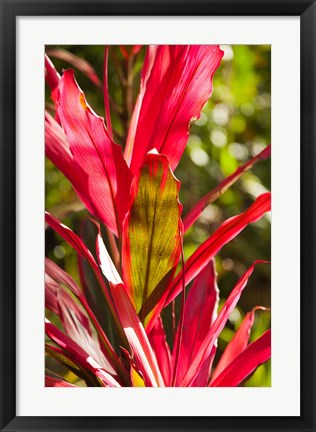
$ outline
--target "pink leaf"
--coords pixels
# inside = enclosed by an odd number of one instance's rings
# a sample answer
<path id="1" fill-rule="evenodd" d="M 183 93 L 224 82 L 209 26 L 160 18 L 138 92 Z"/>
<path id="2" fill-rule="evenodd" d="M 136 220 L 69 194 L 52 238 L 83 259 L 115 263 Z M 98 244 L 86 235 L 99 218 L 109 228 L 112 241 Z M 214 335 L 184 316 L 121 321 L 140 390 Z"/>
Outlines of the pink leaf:
<path id="1" fill-rule="evenodd" d="M 235 286 L 224 304 L 224 305 L 200 346 L 200 348 L 191 362 L 186 374 L 181 383 L 181 386 L 188 386 L 196 374 L 200 367 L 209 355 L 211 352 L 218 336 L 223 329 L 231 313 L 237 304 L 250 276 L 254 270 L 255 266 L 261 263 L 265 263 L 265 261 L 256 261 L 244 274 L 239 280 Z"/>
<path id="2" fill-rule="evenodd" d="M 78 305 L 68 293 L 69 292 L 63 291 L 62 285 L 60 285 L 60 281 L 56 281 L 53 276 L 48 269 L 45 273 L 45 307 L 52 311 L 60 318 L 63 325 L 68 335 L 72 337 L 71 333 L 67 329 L 65 323 L 63 319 L 63 311 L 60 310 L 61 303 L 65 309 L 73 310 L 81 324 L 90 335 L 91 335 L 88 318 L 82 312 Z M 55 266 L 59 268 L 55 263 L 50 262 Z M 64 293 L 61 296 L 61 291 Z M 61 273 L 63 271 L 60 269 Z"/>
<path id="3" fill-rule="evenodd" d="M 251 159 L 243 165 L 238 168 L 235 172 L 218 184 L 218 186 L 199 200 L 184 218 L 183 220 L 184 228 L 185 233 L 198 218 L 204 209 L 207 205 L 213 202 L 222 194 L 244 174 L 247 171 L 258 161 L 267 159 L 271 154 L 271 145 L 269 145 L 261 152 L 256 156 Z"/>
<path id="4" fill-rule="evenodd" d="M 45 149 L 46 155 L 54 164 L 69 180 L 71 182 L 79 197 L 90 213 L 102 220 L 102 210 L 98 201 L 98 197 L 94 194 L 89 185 L 89 175 L 85 172 L 84 167 L 77 164 L 74 159 L 69 147 L 69 143 L 64 131 L 57 121 L 47 112 L 45 114 Z M 102 179 L 100 181 L 102 184 Z"/>
<path id="5" fill-rule="evenodd" d="M 48 50 L 47 54 L 52 57 L 54 57 L 67 62 L 79 70 L 85 75 L 100 89 L 102 88 L 101 82 L 94 68 L 83 58 L 79 57 L 68 51 L 59 47 L 58 49 L 52 49 Z"/>
<path id="6" fill-rule="evenodd" d="M 60 318 L 67 335 L 100 363 L 105 370 L 113 375 L 121 375 L 123 379 L 126 379 L 126 373 L 123 369 L 120 361 L 112 346 L 78 286 L 72 278 L 63 270 L 52 261 L 46 258 L 45 267 L 47 281 L 46 284 L 46 292 L 51 296 L 55 295 L 57 306 L 57 314 Z M 77 298 L 79 302 L 75 302 L 65 289 L 66 286 Z M 97 333 L 91 331 L 95 329 Z"/>
<path id="7" fill-rule="evenodd" d="M 267 330 L 262 336 L 252 343 L 238 356 L 229 365 L 211 384 L 212 387 L 234 387 L 241 383 L 246 378 L 261 364 L 267 361 L 271 356 L 271 330 Z"/>
<path id="8" fill-rule="evenodd" d="M 58 122 L 46 111 L 45 114 L 45 149 L 46 155 L 57 167 L 63 173 L 68 176 L 69 179 L 73 185 L 77 190 L 85 190 L 86 176 L 83 172 L 78 175 L 78 170 L 74 170 L 74 164 L 72 155 L 69 149 L 68 141 L 62 128 Z M 88 208 L 89 208 L 89 203 L 85 203 Z"/>
<path id="9" fill-rule="evenodd" d="M 232 339 L 228 344 L 217 365 L 212 375 L 211 384 L 221 373 L 239 354 L 245 350 L 248 345 L 249 340 L 250 336 L 250 332 L 254 322 L 255 315 L 255 311 L 259 309 L 264 310 L 266 309 L 262 307 L 255 307 L 251 312 L 247 313 L 243 321 Z"/>
<path id="10" fill-rule="evenodd" d="M 123 336 L 122 341 L 124 337 L 122 328 L 117 316 L 113 302 L 109 294 L 108 289 L 105 283 L 101 273 L 99 267 L 91 253 L 81 239 L 69 228 L 63 224 L 57 219 L 47 212 L 45 212 L 45 219 L 47 224 L 53 229 L 65 240 L 72 246 L 81 257 L 87 260 L 91 267 L 99 283 L 115 324 L 119 332 L 119 334 Z"/>
<path id="11" fill-rule="evenodd" d="M 181 361 L 178 366 L 176 384 L 180 383 L 196 354 L 199 350 L 217 314 L 217 309 L 219 297 L 219 293 L 216 280 L 216 274 L 214 260 L 212 260 L 210 264 L 204 268 L 196 278 L 190 290 L 185 303 L 183 330 L 180 351 L 180 355 Z M 177 333 L 177 339 L 179 336 L 179 327 Z M 173 361 L 175 354 L 173 351 Z"/>
<path id="12" fill-rule="evenodd" d="M 96 242 L 96 251 L 102 273 L 106 276 L 107 280 L 113 284 L 117 285 L 122 283 L 121 277 L 112 261 L 103 241 L 101 234 L 100 226 L 97 222 L 93 221 L 97 227 L 98 231 Z"/>
<path id="13" fill-rule="evenodd" d="M 57 90 L 60 79 L 60 76 L 52 62 L 49 57 L 45 53 L 45 78 L 50 88 L 51 92 L 51 97 L 56 107 L 57 97 Z"/>
<path id="14" fill-rule="evenodd" d="M 157 360 L 150 344 L 143 326 L 139 319 L 137 314 L 123 285 L 112 285 L 112 289 L 111 291 L 120 320 L 123 327 L 131 349 L 132 355 L 138 368 L 142 373 L 146 386 L 160 386 L 164 388 L 165 384 L 158 365 Z"/>
<path id="15" fill-rule="evenodd" d="M 45 318 L 45 329 L 47 336 L 69 354 L 70 354 L 77 364 L 82 366 L 90 371 L 100 379 L 104 386 L 115 387 L 120 387 L 120 384 L 109 374 L 102 368 L 100 364 L 84 350 L 77 344 L 64 334 L 48 320 Z"/>
<path id="16" fill-rule="evenodd" d="M 68 140 L 70 151 L 74 160 L 73 168 L 84 172 L 86 176 L 89 198 L 94 207 L 93 214 L 106 224 L 114 234 L 119 235 L 121 231 L 121 225 L 125 216 L 129 202 L 129 191 L 131 180 L 131 174 L 123 158 L 120 147 L 111 140 L 104 124 L 103 119 L 95 114 L 87 103 L 84 95 L 78 86 L 74 78 L 73 70 L 66 70 L 59 83 L 58 114 Z"/>
<path id="17" fill-rule="evenodd" d="M 45 273 L 51 278 L 58 282 L 58 283 L 66 285 L 73 293 L 76 297 L 81 297 L 82 292 L 81 291 L 81 290 L 69 274 L 62 270 L 58 265 L 48 258 L 45 258 Z M 57 287 L 59 286 L 57 283 Z"/>
<path id="18" fill-rule="evenodd" d="M 217 345 L 214 345 L 212 350 L 208 356 L 199 369 L 195 377 L 190 384 L 191 387 L 204 387 L 208 386 L 208 385 L 210 378 L 212 366 L 216 353 L 217 349 Z"/>
<path id="19" fill-rule="evenodd" d="M 212 78 L 224 53 L 217 46 L 197 45 L 170 45 L 162 46 L 148 48 L 145 60 L 140 93 L 133 116 L 125 156 L 133 172 L 136 173 L 142 164 L 144 157 L 150 149 L 156 148 L 158 152 L 167 156 L 172 170 L 176 168 L 183 152 L 187 141 L 190 121 L 200 116 L 201 109 L 212 93 Z"/>
<path id="20" fill-rule="evenodd" d="M 58 311 L 57 294 L 59 287 L 59 286 L 49 275 L 45 273 L 45 308 L 46 308 L 51 311 L 57 315 L 58 315 L 59 309 Z"/>
<path id="21" fill-rule="evenodd" d="M 156 355 L 159 367 L 163 376 L 164 381 L 167 387 L 168 385 L 169 387 L 171 368 L 171 356 L 169 347 L 166 340 L 166 336 L 162 320 L 159 315 L 157 320 L 156 320 L 154 325 L 148 336 L 149 341 Z"/>
<path id="22" fill-rule="evenodd" d="M 50 59 L 46 53 L 45 56 L 45 71 L 46 79 L 51 90 L 54 90 L 58 85 L 60 80 L 60 76 L 55 67 Z"/>
<path id="23" fill-rule="evenodd" d="M 203 243 L 198 248 L 189 258 L 184 265 L 185 281 L 186 285 L 205 267 L 221 248 L 240 233 L 247 225 L 256 221 L 271 209 L 271 193 L 265 193 L 260 195 L 250 207 L 244 212 L 227 220 Z M 181 284 L 182 272 L 180 271 L 170 286 L 166 305 L 170 303 L 179 293 L 181 290 Z"/>
<path id="24" fill-rule="evenodd" d="M 105 351 L 101 349 L 100 343 L 97 335 L 93 332 L 88 318 L 74 301 L 72 301 L 68 294 L 64 290 L 59 290 L 58 295 L 58 303 L 60 312 L 59 315 L 63 324 L 66 334 L 100 364 L 104 370 L 113 376 L 117 377 L 116 365 L 111 358 L 107 358 Z M 115 354 L 111 346 L 112 354 Z M 110 345 L 108 339 L 107 341 L 108 346 Z"/>
<path id="25" fill-rule="evenodd" d="M 72 246 L 80 256 L 88 260 L 92 267 L 97 269 L 98 267 L 91 253 L 81 239 L 68 227 L 62 223 L 48 212 L 45 210 L 45 219 L 46 223 Z"/>
<path id="26" fill-rule="evenodd" d="M 111 293 L 121 323 L 124 330 L 131 349 L 131 356 L 135 363 L 138 369 L 142 373 L 146 386 L 151 386 L 156 387 L 165 385 L 154 353 L 149 342 L 143 326 L 139 319 L 134 307 L 109 255 L 106 251 L 105 246 L 99 234 L 97 241 L 97 253 L 100 266 L 111 287 Z"/>
<path id="27" fill-rule="evenodd" d="M 147 49 L 145 59 L 143 65 L 141 81 L 141 87 L 139 95 L 138 95 L 134 109 L 130 123 L 126 144 L 124 152 L 124 158 L 130 166 L 131 158 L 132 158 L 134 142 L 138 123 L 141 108 L 142 108 L 143 99 L 146 92 L 146 88 L 147 82 L 151 72 L 155 58 L 158 45 L 149 45 Z"/>

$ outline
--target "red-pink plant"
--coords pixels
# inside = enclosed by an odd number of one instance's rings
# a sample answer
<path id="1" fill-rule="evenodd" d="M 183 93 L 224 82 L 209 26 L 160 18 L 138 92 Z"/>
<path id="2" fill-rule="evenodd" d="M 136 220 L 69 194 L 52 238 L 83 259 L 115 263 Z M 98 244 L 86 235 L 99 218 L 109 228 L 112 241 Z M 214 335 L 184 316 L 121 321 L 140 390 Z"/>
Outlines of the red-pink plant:
<path id="1" fill-rule="evenodd" d="M 218 46 L 148 46 L 141 75 L 141 88 L 131 118 L 124 151 L 113 141 L 107 81 L 108 48 L 105 49 L 104 95 L 107 124 L 92 110 L 75 80 L 73 70 L 65 70 L 61 78 L 49 58 L 45 58 L 46 76 L 56 110 L 54 118 L 47 112 L 45 116 L 46 155 L 68 178 L 89 212 L 96 227 L 95 248 L 90 251 L 80 237 L 47 212 L 46 223 L 71 245 L 78 254 L 82 284 L 78 285 L 72 277 L 46 257 L 46 308 L 61 319 L 62 330 L 46 319 L 46 333 L 51 342 L 46 343 L 47 354 L 65 365 L 90 386 L 238 386 L 261 364 L 269 359 L 271 354 L 271 339 L 270 330 L 249 345 L 249 337 L 256 308 L 249 312 L 224 352 L 216 367 L 212 367 L 216 352 L 217 340 L 256 266 L 264 261 L 256 261 L 237 282 L 223 306 L 218 313 L 219 292 L 217 285 L 214 259 L 219 250 L 250 224 L 261 218 L 271 207 L 270 193 L 261 194 L 246 211 L 227 220 L 184 262 L 183 253 L 183 235 L 199 216 L 207 204 L 213 201 L 257 161 L 270 156 L 270 146 L 245 164 L 208 194 L 181 220 L 182 207 L 178 199 L 180 184 L 173 173 L 185 149 L 190 121 L 200 116 L 201 109 L 212 93 L 212 78 L 223 55 Z M 83 264 L 88 264 L 101 291 L 118 341 L 114 347 L 87 296 Z M 160 315 L 163 310 L 179 296 L 181 297 L 181 309 L 171 348 L 166 340 L 165 323 Z M 92 67 L 83 60 L 65 51 L 54 50 L 51 54 L 72 63 L 86 73 L 98 88 L 103 88 Z M 46 386 L 74 386 L 60 377 L 47 375 Z M 141 47 L 120 47 L 125 60 L 137 54 Z M 103 239 L 102 226 L 107 228 L 111 247 L 108 252 Z M 192 285 L 186 296 L 186 287 L 192 281 Z"/>

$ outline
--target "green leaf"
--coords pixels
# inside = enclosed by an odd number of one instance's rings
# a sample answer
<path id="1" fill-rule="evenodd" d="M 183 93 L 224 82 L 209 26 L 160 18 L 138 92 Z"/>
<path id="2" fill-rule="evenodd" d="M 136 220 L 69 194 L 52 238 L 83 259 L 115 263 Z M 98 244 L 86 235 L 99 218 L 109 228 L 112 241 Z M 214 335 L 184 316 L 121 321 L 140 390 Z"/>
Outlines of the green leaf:
<path id="1" fill-rule="evenodd" d="M 180 218 L 182 207 L 178 200 L 178 195 L 180 184 L 171 171 L 167 158 L 163 155 L 148 153 L 143 166 L 136 177 L 132 189 L 132 201 L 129 213 L 125 222 L 123 238 L 123 265 L 124 281 L 136 310 L 144 323 L 149 310 L 164 303 L 164 293 L 171 277 L 179 260 L 180 252 L 180 232 L 182 225 Z M 150 308 L 146 307 L 146 314 L 142 308 L 146 301 L 159 285 L 159 289 L 155 291 L 155 301 L 151 303 Z"/>

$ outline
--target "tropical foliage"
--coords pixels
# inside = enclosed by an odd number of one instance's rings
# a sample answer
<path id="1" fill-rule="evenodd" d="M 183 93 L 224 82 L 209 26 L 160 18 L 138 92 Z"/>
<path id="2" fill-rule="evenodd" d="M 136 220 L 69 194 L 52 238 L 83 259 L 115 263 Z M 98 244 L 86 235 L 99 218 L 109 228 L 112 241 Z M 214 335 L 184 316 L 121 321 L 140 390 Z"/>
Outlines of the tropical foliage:
<path id="1" fill-rule="evenodd" d="M 270 157 L 271 149 L 269 144 L 239 166 L 235 166 L 217 185 L 188 208 L 184 202 L 185 214 L 181 202 L 181 184 L 175 174 L 188 142 L 190 132 L 212 94 L 214 77 L 223 57 L 223 51 L 217 46 L 122 46 L 104 48 L 103 81 L 87 60 L 61 48 L 49 49 L 45 59 L 45 73 L 50 95 L 45 116 L 45 147 L 48 160 L 68 179 L 76 197 L 70 204 L 46 213 L 47 231 L 56 233 L 74 252 L 71 256 L 77 260 L 78 271 L 71 274 L 47 256 L 45 265 L 47 386 L 102 386 L 109 387 L 132 386 L 158 387 L 173 386 L 235 386 L 243 384 L 259 366 L 269 360 L 271 355 L 271 334 L 269 328 L 251 342 L 250 335 L 257 311 L 267 311 L 267 307 L 254 305 L 245 316 L 222 352 L 217 347 L 221 336 L 236 308 L 251 275 L 258 268 L 269 265 L 266 257 L 259 257 L 242 272 L 225 300 L 218 287 L 216 261 L 219 252 L 251 224 L 261 220 L 271 209 L 270 193 L 262 190 L 248 206 L 232 214 L 190 251 L 185 246 L 187 236 L 208 207 L 250 170 Z M 74 69 L 66 69 L 60 74 L 51 61 L 53 57 L 68 63 L 87 77 L 94 85 L 96 93 L 103 94 L 105 121 L 90 106 L 84 93 L 76 82 Z M 79 211 L 83 214 L 80 225 L 71 229 L 59 220 Z M 120 93 L 111 91 L 109 78 L 112 67 L 119 82 Z M 136 100 L 133 94 L 140 64 L 140 89 Z M 191 143 L 191 149 L 200 148 L 200 162 L 204 150 Z"/>

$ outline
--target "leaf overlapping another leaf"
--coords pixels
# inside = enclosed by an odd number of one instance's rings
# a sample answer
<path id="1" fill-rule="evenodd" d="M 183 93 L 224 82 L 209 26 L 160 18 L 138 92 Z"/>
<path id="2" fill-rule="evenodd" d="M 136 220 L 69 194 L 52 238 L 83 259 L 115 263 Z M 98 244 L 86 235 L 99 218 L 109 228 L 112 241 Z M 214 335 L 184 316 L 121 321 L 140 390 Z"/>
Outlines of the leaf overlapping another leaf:
<path id="1" fill-rule="evenodd" d="M 151 311 L 150 307 L 146 309 L 146 302 L 154 296 L 153 308 L 157 306 L 165 294 L 165 290 L 179 260 L 181 243 L 180 238 L 180 232 L 182 225 L 180 218 L 182 207 L 178 201 L 179 183 L 171 172 L 167 158 L 162 155 L 149 153 L 146 157 L 144 164 L 134 180 L 132 187 L 132 200 L 128 216 L 125 222 L 123 237 L 122 260 L 124 283 L 129 293 L 133 303 L 143 322 L 148 323 L 148 315 Z"/>
<path id="2" fill-rule="evenodd" d="M 65 366 L 82 381 L 72 381 L 80 385 L 118 387 L 122 385 L 154 387 L 175 386 L 238 386 L 258 367 L 271 357 L 271 335 L 269 330 L 249 345 L 249 337 L 257 307 L 249 312 L 218 361 L 217 341 L 238 301 L 256 265 L 263 261 L 257 261 L 241 276 L 218 313 L 218 293 L 215 254 L 250 224 L 260 219 L 271 207 L 270 193 L 260 195 L 248 209 L 227 220 L 184 261 L 182 235 L 196 220 L 206 205 L 212 202 L 257 162 L 270 156 L 271 147 L 267 146 L 261 153 L 250 159 L 198 201 L 184 219 L 184 229 L 181 219 L 182 206 L 178 199 L 180 184 L 173 173 L 184 151 L 192 121 L 199 117 L 203 106 L 212 93 L 213 76 L 223 55 L 219 47 L 206 45 L 164 46 L 151 45 L 147 49 L 142 71 L 140 91 L 133 112 L 133 72 L 139 69 L 143 51 L 140 46 L 104 47 L 103 84 L 99 79 L 95 69 L 87 61 L 68 52 L 57 50 L 50 53 L 72 64 L 83 72 L 103 92 L 106 123 L 90 107 L 71 70 L 64 70 L 61 78 L 48 56 L 45 60 L 45 74 L 54 104 L 47 107 L 56 115 L 45 114 L 46 155 L 69 179 L 82 202 L 94 218 L 87 222 L 94 228 L 86 231 L 86 236 L 78 235 L 47 212 L 45 221 L 78 253 L 80 284 L 76 283 L 72 277 L 50 260 L 46 261 L 45 289 L 48 317 L 59 318 L 57 327 L 47 319 L 45 326 L 47 335 L 51 340 L 46 346 L 46 354 Z M 48 367 L 46 382 L 48 386 L 71 387 L 69 383 Z M 109 86 L 115 69 L 122 92 L 122 106 Z M 124 137 L 128 136 L 124 152 L 113 140 L 113 134 L 124 147 Z M 181 291 L 182 295 L 180 315 L 176 299 Z M 112 64 L 108 70 L 109 51 Z M 108 236 L 104 243 L 103 233 Z"/>
<path id="3" fill-rule="evenodd" d="M 188 259 L 185 264 L 184 268 L 185 284 L 188 284 L 207 264 L 224 245 L 234 238 L 245 228 L 251 223 L 255 222 L 263 216 L 267 212 L 271 210 L 271 193 L 265 193 L 260 195 L 250 207 L 244 212 L 227 220 L 201 245 L 197 249 Z M 178 295 L 181 290 L 181 284 L 182 272 L 180 271 L 168 289 L 169 292 L 166 304 L 168 304 Z"/>
<path id="4" fill-rule="evenodd" d="M 158 152 L 167 156 L 172 170 L 176 168 L 185 148 L 188 138 L 188 130 L 191 119 L 199 117 L 203 106 L 212 93 L 212 79 L 223 55 L 223 51 L 216 45 L 151 45 L 147 51 L 142 73 L 141 89 L 136 103 L 131 122 L 124 155 L 132 171 L 136 174 L 148 151 L 155 148 Z"/>

